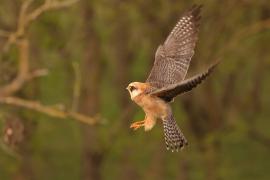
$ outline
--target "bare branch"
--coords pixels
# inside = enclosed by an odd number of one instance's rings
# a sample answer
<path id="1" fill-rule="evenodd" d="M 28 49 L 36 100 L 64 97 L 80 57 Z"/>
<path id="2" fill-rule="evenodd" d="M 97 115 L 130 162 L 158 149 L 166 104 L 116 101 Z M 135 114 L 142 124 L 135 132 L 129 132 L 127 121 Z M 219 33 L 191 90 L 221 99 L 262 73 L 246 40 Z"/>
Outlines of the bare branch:
<path id="1" fill-rule="evenodd" d="M 65 111 L 58 109 L 55 107 L 42 105 L 42 104 L 36 101 L 25 100 L 17 97 L 0 97 L 0 103 L 8 105 L 11 105 L 21 107 L 35 111 L 45 114 L 52 117 L 63 119 L 71 118 L 78 121 L 91 125 L 94 125 L 102 122 L 101 118 L 97 116 L 95 117 L 91 117 L 78 113 L 70 111 Z"/>
<path id="2" fill-rule="evenodd" d="M 72 109 L 74 111 L 76 111 L 77 110 L 80 96 L 81 88 L 81 83 L 82 79 L 81 77 L 79 64 L 77 62 L 73 62 L 72 64 L 74 71 L 74 79 L 73 92 Z"/>
<path id="3" fill-rule="evenodd" d="M 39 7 L 29 14 L 27 14 L 28 7 L 30 6 L 33 0 L 27 0 L 22 3 L 18 19 L 17 29 L 14 33 L 10 33 L 0 30 L 0 35 L 7 37 L 8 39 L 4 46 L 4 51 L 7 51 L 12 44 L 17 43 L 20 55 L 19 60 L 19 67 L 17 76 L 12 82 L 0 89 L 0 96 L 9 96 L 13 94 L 19 90 L 23 86 L 26 81 L 38 76 L 44 75 L 44 71 L 40 74 L 41 73 L 29 73 L 29 45 L 28 41 L 24 36 L 26 28 L 28 27 L 30 22 L 34 20 L 44 12 L 52 9 L 56 9 L 66 7 L 78 2 L 78 0 L 65 0 L 61 1 L 51 0 L 47 0 Z"/>
<path id="4" fill-rule="evenodd" d="M 33 71 L 28 74 L 27 82 L 28 81 L 29 81 L 35 78 L 44 76 L 48 75 L 49 72 L 48 69 L 37 69 Z"/>
<path id="5" fill-rule="evenodd" d="M 10 46 L 15 43 L 16 43 L 17 39 L 22 36 L 25 32 L 26 22 L 26 15 L 28 7 L 29 7 L 33 0 L 28 0 L 24 1 L 20 9 L 17 25 L 17 28 L 15 32 L 9 34 L 8 39 L 4 46 L 4 51 L 8 51 Z"/>
<path id="6" fill-rule="evenodd" d="M 45 12 L 51 10 L 58 9 L 62 8 L 67 7 L 79 1 L 80 0 L 65 0 L 61 1 L 53 0 L 45 0 L 45 2 L 40 6 L 31 12 L 32 13 L 27 14 L 28 7 L 30 6 L 33 0 L 26 0 L 22 5 L 20 11 L 17 24 L 17 28 L 15 32 L 9 34 L 8 39 L 4 46 L 3 50 L 6 51 L 8 51 L 11 45 L 15 43 L 21 36 L 22 38 L 24 34 L 30 23 L 36 19 Z M 2 31 L 0 31 L 0 36 L 1 34 L 2 33 L 6 38 L 7 34 L 5 32 L 4 35 Z"/>
<path id="7" fill-rule="evenodd" d="M 71 118 L 90 125 L 93 125 L 97 123 L 103 123 L 99 117 L 91 117 L 72 111 L 68 111 L 62 110 L 56 107 L 42 105 L 41 103 L 34 101 L 27 100 L 15 97 L 11 97 L 14 93 L 20 90 L 27 80 L 31 80 L 36 77 L 47 75 L 48 71 L 45 69 L 36 70 L 30 73 L 29 62 L 29 43 L 27 37 L 25 37 L 25 33 L 31 22 L 35 20 L 46 11 L 56 9 L 67 7 L 79 1 L 80 0 L 64 0 L 60 1 L 54 0 L 47 0 L 40 6 L 28 14 L 28 9 L 31 4 L 34 0 L 27 0 L 22 3 L 19 15 L 17 25 L 17 29 L 12 33 L 6 32 L 0 29 L 0 36 L 8 38 L 4 46 L 4 50 L 7 51 L 12 44 L 16 44 L 19 51 L 19 64 L 17 76 L 14 80 L 5 86 L 0 89 L 0 103 L 8 105 L 12 105 L 36 111 L 45 114 L 49 116 L 58 118 L 63 119 Z M 76 87 L 74 93 L 75 100 L 79 95 L 78 91 L 80 87 Z M 76 77 L 76 86 L 80 86 L 80 77 Z"/>
<path id="8" fill-rule="evenodd" d="M 19 28 L 23 28 L 25 26 L 25 22 L 27 10 L 28 8 L 31 4 L 33 0 L 25 0 L 20 9 L 19 18 L 18 17 L 17 27 Z"/>
<path id="9" fill-rule="evenodd" d="M 29 66 L 29 45 L 28 40 L 24 39 L 18 42 L 19 54 L 19 65 L 18 72 L 17 76 L 12 82 L 5 86 L 0 89 L 0 97 L 2 96 L 6 96 L 14 93 L 20 89 L 24 83 L 28 78 Z"/>
<path id="10" fill-rule="evenodd" d="M 29 23 L 38 18 L 42 13 L 46 11 L 51 10 L 67 7 L 79 1 L 80 0 L 70 0 L 58 1 L 46 0 L 43 5 L 42 5 L 27 16 L 27 23 Z"/>

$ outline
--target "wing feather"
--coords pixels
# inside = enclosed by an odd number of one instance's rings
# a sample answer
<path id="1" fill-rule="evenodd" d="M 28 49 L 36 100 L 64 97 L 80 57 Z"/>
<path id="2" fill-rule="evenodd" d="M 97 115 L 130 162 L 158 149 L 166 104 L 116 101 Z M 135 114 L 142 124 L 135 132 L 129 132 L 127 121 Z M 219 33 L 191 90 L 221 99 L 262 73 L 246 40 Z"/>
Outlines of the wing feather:
<path id="1" fill-rule="evenodd" d="M 194 50 L 197 39 L 198 33 L 198 29 L 200 17 L 200 12 L 201 6 L 197 6 L 195 5 L 182 16 L 167 38 L 163 45 L 160 45 L 157 50 L 155 56 L 155 60 L 154 65 L 151 71 L 149 76 L 146 81 L 147 82 L 154 84 L 157 88 L 161 88 L 167 85 L 177 83 L 181 81 L 185 78 L 191 59 L 194 54 Z"/>
<path id="2" fill-rule="evenodd" d="M 187 92 L 193 89 L 194 88 L 210 75 L 219 62 L 218 61 L 212 65 L 204 72 L 194 76 L 179 83 L 173 84 L 168 86 L 154 91 L 150 93 L 150 94 L 158 97 L 168 102 L 170 102 L 173 98 L 182 93 Z"/>

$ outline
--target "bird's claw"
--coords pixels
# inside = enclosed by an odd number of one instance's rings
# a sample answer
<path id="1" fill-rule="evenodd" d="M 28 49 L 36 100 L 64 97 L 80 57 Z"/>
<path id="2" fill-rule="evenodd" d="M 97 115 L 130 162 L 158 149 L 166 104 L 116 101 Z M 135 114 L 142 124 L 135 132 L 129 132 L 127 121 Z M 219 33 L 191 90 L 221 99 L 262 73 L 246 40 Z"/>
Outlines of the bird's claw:
<path id="1" fill-rule="evenodd" d="M 138 121 L 140 122 L 135 122 L 130 125 L 130 128 L 133 128 L 131 129 L 136 130 L 141 127 L 144 126 L 144 121 Z"/>

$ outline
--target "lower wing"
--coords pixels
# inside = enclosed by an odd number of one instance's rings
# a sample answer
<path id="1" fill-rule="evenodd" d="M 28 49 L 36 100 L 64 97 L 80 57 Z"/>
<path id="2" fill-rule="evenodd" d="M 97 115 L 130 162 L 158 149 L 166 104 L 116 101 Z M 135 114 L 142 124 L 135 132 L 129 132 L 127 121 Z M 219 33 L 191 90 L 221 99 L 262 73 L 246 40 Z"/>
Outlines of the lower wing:
<path id="1" fill-rule="evenodd" d="M 150 93 L 150 94 L 158 97 L 165 100 L 165 101 L 170 102 L 173 98 L 182 93 L 187 92 L 193 89 L 211 74 L 216 66 L 218 65 L 219 61 L 218 61 L 212 65 L 204 72 L 194 76 L 179 83 L 173 84 L 157 90 L 153 92 Z"/>

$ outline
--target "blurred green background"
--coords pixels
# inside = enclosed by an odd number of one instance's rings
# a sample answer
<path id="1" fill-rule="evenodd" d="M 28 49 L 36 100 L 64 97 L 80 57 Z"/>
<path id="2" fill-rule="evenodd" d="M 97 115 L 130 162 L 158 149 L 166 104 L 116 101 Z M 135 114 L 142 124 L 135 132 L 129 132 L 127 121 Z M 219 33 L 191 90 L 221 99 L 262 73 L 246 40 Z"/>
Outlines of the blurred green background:
<path id="1" fill-rule="evenodd" d="M 62 8 L 47 9 L 28 25 L 23 33 L 18 36 L 17 41 L 26 40 L 29 44 L 29 65 L 30 71 L 37 69 L 48 69 L 48 75 L 29 80 L 20 88 L 9 96 L 42 103 L 44 105 L 64 112 L 69 111 L 81 113 L 90 117 L 98 115 L 102 118 L 102 123 L 90 125 L 68 118 L 58 118 L 19 106 L 0 104 L 1 147 L 0 152 L 0 179 L 27 179 L 41 180 L 56 179 L 161 179 L 179 179 L 184 180 L 193 179 L 268 180 L 270 176 L 270 128 L 270 53 L 269 49 L 270 35 L 270 0 L 230 0 L 226 1 L 210 0 L 199 1 L 175 0 L 136 0 L 132 1 L 112 0 L 81 0 Z M 172 106 L 178 123 L 189 142 L 189 146 L 180 152 L 174 153 L 166 150 L 161 122 L 156 125 L 151 132 L 144 132 L 142 128 L 135 132 L 128 128 L 132 121 L 144 119 L 144 112 L 131 101 L 125 88 L 131 81 L 144 81 L 153 63 L 156 48 L 163 42 L 183 12 L 194 4 L 203 4 L 202 17 L 199 38 L 188 76 L 204 70 L 212 62 L 219 58 L 222 62 L 211 76 L 201 85 L 192 91 L 177 98 Z M 14 43 L 6 50 L 5 46 L 11 31 L 15 32 L 24 0 L 0 0 L 0 89 L 11 82 L 16 76 L 20 55 L 19 46 Z M 31 3 L 25 12 L 30 13 L 44 4 L 44 0 L 27 1 Z M 12 128 L 13 136 L 7 138 L 8 133 L 7 128 Z M 47 0 L 48 3 L 57 0 Z"/>

